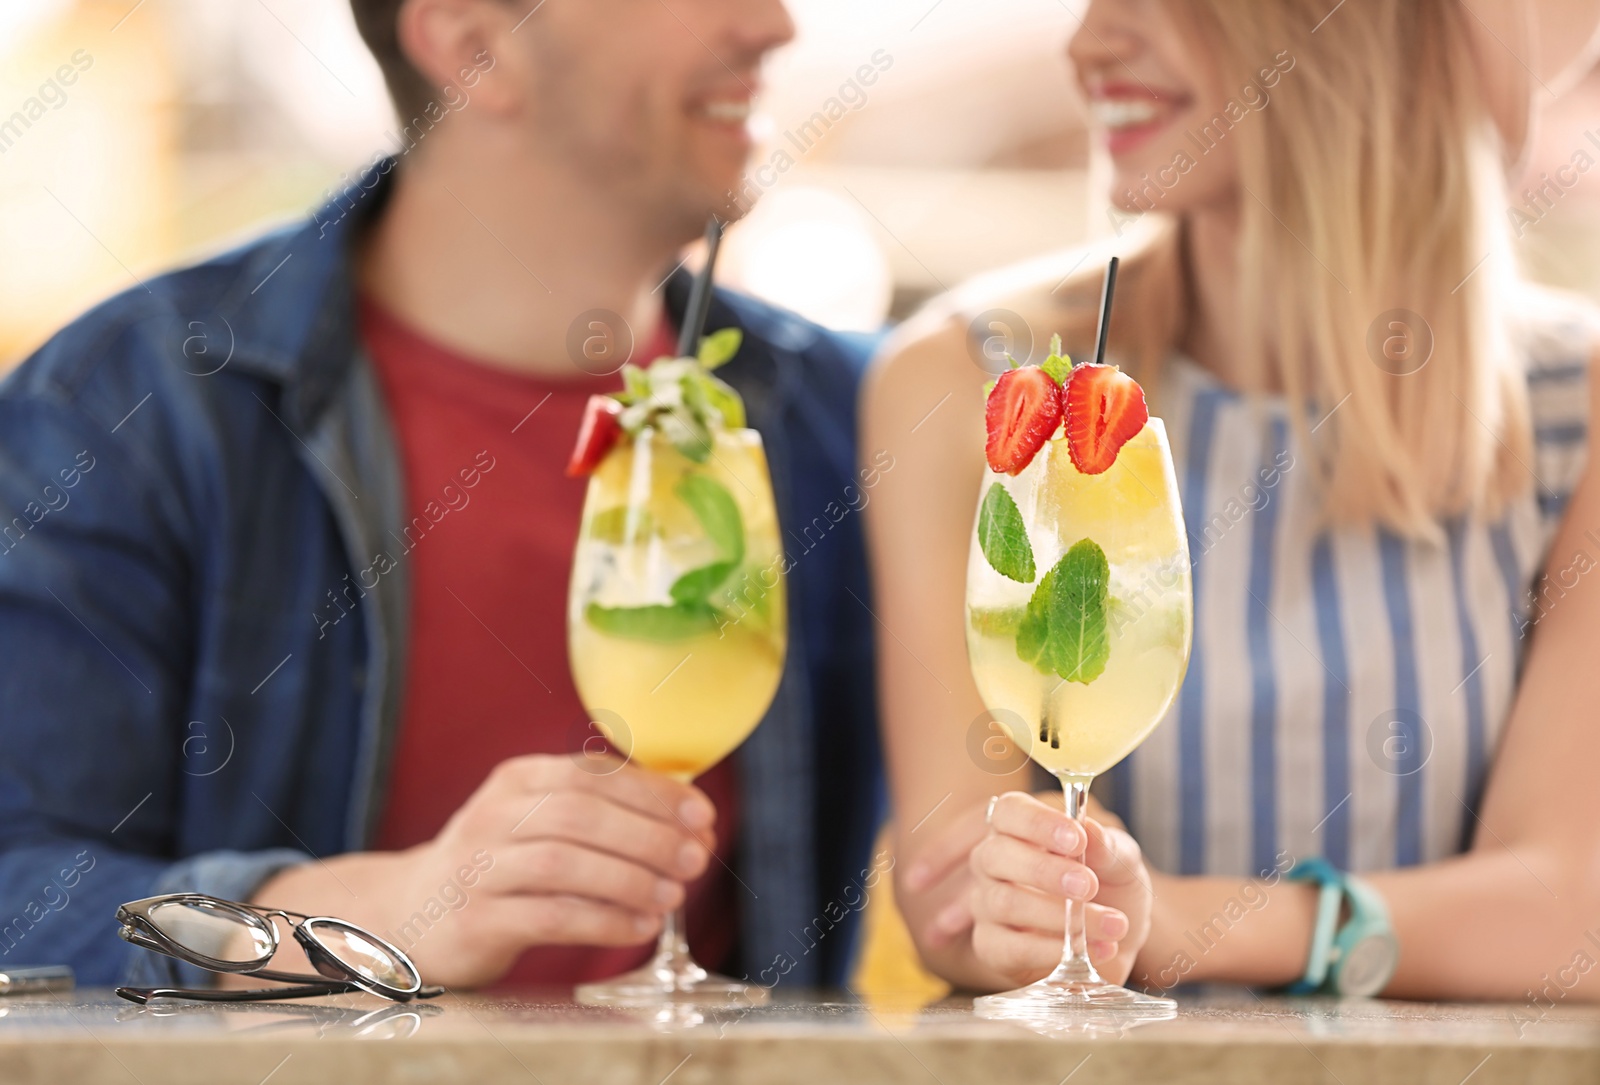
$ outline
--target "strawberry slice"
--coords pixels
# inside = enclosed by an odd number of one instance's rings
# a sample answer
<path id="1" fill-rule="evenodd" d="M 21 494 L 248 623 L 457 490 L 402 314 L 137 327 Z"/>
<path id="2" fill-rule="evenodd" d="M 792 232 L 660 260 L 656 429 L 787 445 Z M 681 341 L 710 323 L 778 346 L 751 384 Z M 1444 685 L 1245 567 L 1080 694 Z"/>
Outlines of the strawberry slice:
<path id="1" fill-rule="evenodd" d="M 1090 475 L 1102 473 L 1111 467 L 1123 445 L 1142 430 L 1150 417 L 1141 385 L 1112 365 L 1082 364 L 1073 369 L 1066 387 L 1066 433 L 1071 459 L 1081 473 Z"/>
<path id="2" fill-rule="evenodd" d="M 996 472 L 1016 475 L 1026 468 L 1043 445 L 1055 432 L 1062 418 L 1063 398 L 1061 385 L 1040 367 L 1027 366 L 1002 373 L 986 401 L 986 456 L 990 467 Z"/>
<path id="3" fill-rule="evenodd" d="M 623 432 L 618 420 L 623 408 L 620 402 L 608 395 L 592 395 L 587 402 L 574 449 L 566 469 L 567 477 L 581 477 L 591 474 L 615 444 Z"/>

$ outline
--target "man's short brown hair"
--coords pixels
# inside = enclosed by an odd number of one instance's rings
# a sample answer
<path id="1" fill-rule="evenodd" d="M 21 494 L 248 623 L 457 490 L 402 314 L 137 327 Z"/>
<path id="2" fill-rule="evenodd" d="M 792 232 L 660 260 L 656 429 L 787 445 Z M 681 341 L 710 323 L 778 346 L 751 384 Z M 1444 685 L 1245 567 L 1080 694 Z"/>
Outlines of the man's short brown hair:
<path id="1" fill-rule="evenodd" d="M 402 126 L 421 116 L 437 91 L 411 62 L 402 49 L 398 39 L 398 13 L 405 0 L 351 0 L 352 11 L 358 31 L 379 65 Z"/>

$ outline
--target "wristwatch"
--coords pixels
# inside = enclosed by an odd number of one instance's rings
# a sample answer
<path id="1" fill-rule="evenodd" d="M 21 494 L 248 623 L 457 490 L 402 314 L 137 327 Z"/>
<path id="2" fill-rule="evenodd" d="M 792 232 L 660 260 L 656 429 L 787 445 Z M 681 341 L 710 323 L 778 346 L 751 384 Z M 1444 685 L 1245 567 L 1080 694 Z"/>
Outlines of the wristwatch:
<path id="1" fill-rule="evenodd" d="M 1319 884 L 1320 890 L 1316 922 L 1305 975 L 1287 989 L 1292 994 L 1330 993 L 1342 996 L 1370 997 L 1381 991 L 1392 977 L 1398 964 L 1399 947 L 1383 897 L 1361 878 L 1338 870 L 1321 857 L 1298 861 L 1287 874 L 1288 880 Z M 1342 926 L 1338 924 L 1341 909 L 1348 904 L 1348 917 Z"/>

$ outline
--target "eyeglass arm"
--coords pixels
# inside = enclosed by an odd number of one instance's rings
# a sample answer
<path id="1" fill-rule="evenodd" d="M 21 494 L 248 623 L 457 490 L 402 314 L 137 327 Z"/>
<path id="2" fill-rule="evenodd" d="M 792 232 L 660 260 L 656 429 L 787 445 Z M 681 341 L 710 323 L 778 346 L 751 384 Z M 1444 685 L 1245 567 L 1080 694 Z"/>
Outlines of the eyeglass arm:
<path id="1" fill-rule="evenodd" d="M 121 998 L 143 1005 L 156 998 L 174 998 L 198 1001 L 232 1003 L 267 1001 L 361 992 L 355 984 L 327 981 L 295 986 L 236 990 L 145 987 L 117 987 L 114 992 Z M 444 994 L 447 988 L 437 985 L 422 987 L 414 996 L 420 999 L 431 999 Z"/>
<path id="2" fill-rule="evenodd" d="M 333 982 L 320 982 L 297 986 L 236 990 L 145 987 L 117 987 L 114 992 L 120 997 L 142 1005 L 156 998 L 175 998 L 188 1000 L 223 1003 L 237 1003 L 315 997 L 356 992 L 360 990 L 354 984 Z"/>
<path id="3" fill-rule="evenodd" d="M 331 979 L 325 976 L 300 974 L 281 972 L 269 969 L 259 969 L 246 974 L 252 978 L 256 978 L 279 982 L 298 984 L 340 984 L 346 981 Z"/>

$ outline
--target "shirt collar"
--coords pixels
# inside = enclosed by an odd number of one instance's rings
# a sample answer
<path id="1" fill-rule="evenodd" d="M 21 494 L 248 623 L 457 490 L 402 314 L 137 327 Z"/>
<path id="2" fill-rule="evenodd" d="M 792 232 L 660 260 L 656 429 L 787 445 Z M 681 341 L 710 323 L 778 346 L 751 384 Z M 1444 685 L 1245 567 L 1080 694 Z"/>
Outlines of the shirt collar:
<path id="1" fill-rule="evenodd" d="M 275 233 L 252 246 L 218 306 L 219 315 L 234 334 L 234 365 L 285 385 L 283 407 L 298 423 L 307 424 L 322 410 L 355 355 L 358 344 L 353 266 L 354 244 L 391 195 L 395 158 L 378 158 L 356 180 L 314 211 L 310 219 Z"/>

